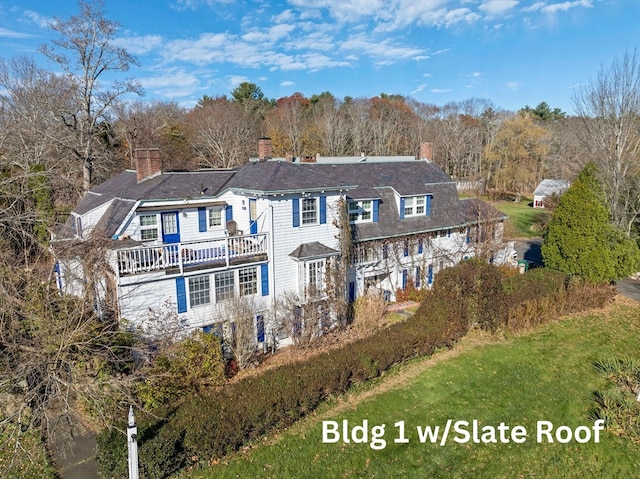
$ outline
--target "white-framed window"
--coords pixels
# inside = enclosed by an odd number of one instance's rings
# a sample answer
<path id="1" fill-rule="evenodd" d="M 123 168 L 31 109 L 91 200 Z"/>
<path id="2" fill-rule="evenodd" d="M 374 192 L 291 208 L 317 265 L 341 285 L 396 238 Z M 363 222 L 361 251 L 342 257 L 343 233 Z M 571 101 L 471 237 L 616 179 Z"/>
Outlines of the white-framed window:
<path id="1" fill-rule="evenodd" d="M 417 216 L 425 216 L 425 196 L 415 196 L 411 197 L 404 197 L 404 217 Z"/>
<path id="2" fill-rule="evenodd" d="M 310 261 L 305 264 L 305 288 L 307 297 L 317 297 L 321 295 L 324 289 L 325 260 Z"/>
<path id="3" fill-rule="evenodd" d="M 190 306 L 193 307 L 203 305 L 210 304 L 211 300 L 210 295 L 210 279 L 209 275 L 202 275 L 202 276 L 189 277 L 189 292 Z"/>
<path id="4" fill-rule="evenodd" d="M 228 272 L 215 273 L 215 288 L 216 302 L 220 302 L 225 300 L 234 298 L 235 294 L 235 271 L 226 271 Z"/>
<path id="5" fill-rule="evenodd" d="M 222 219 L 222 208 L 209 208 L 208 211 L 208 225 L 209 229 L 216 229 L 221 228 L 223 224 Z"/>
<path id="6" fill-rule="evenodd" d="M 361 201 L 350 201 L 348 204 L 349 223 L 370 222 L 373 220 L 373 204 L 372 200 L 365 200 Z"/>
<path id="7" fill-rule="evenodd" d="M 257 269 L 256 267 L 252 267 L 248 268 L 240 269 L 238 273 L 239 292 L 240 296 L 244 296 L 257 294 L 258 290 Z"/>
<path id="8" fill-rule="evenodd" d="M 302 198 L 301 205 L 301 224 L 305 225 L 318 224 L 318 205 L 317 198 Z"/>
<path id="9" fill-rule="evenodd" d="M 151 214 L 147 215 L 139 215 L 140 229 L 140 237 L 142 241 L 148 241 L 157 240 L 159 236 L 158 229 L 158 218 L 156 214 Z"/>

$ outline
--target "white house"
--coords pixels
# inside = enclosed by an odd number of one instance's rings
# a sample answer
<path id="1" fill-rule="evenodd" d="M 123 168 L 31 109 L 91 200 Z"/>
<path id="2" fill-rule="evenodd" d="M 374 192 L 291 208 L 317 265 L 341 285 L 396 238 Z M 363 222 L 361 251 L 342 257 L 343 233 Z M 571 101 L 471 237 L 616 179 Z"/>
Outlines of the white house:
<path id="1" fill-rule="evenodd" d="M 555 195 L 560 196 L 570 187 L 570 182 L 566 180 L 554 179 L 543 179 L 534 191 L 533 196 L 534 194 L 533 208 L 543 208 L 545 207 L 544 203 L 546 198 Z"/>
<path id="2" fill-rule="evenodd" d="M 159 150 L 136 150 L 136 170 L 127 170 L 87 192 L 52 245 L 60 258 L 56 269 L 61 291 L 80 295 L 90 283 L 99 308 L 110 297 L 116 316 L 135 325 L 144 323 L 165 308 L 174 311 L 183 329 L 217 329 L 234 314 L 228 307 L 239 299 L 251 302 L 256 342 L 265 344 L 288 336 L 279 323 L 277 308 L 285 297 L 299 305 L 319 304 L 338 283 L 344 290 L 337 293 L 350 302 L 374 289 L 393 301 L 398 289 L 431 287 L 436 272 L 477 253 L 502 264 L 512 258 L 513 244 L 502 244 L 502 223 L 507 217 L 479 200 L 458 200 L 455 182 L 432 162 L 410 158 L 366 157 L 308 162 L 270 158 L 270 139 L 260 139 L 260 158 L 232 170 L 205 170 L 189 172 L 161 172 Z M 89 243 L 105 264 L 99 268 L 91 267 L 86 247 Z M 343 282 L 330 281 L 338 274 Z"/>

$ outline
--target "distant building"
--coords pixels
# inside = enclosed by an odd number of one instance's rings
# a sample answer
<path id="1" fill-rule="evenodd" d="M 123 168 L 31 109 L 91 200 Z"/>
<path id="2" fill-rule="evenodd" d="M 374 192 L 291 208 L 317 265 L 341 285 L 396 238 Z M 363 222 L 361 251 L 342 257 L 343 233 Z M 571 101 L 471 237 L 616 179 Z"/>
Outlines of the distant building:
<path id="1" fill-rule="evenodd" d="M 533 204 L 533 208 L 545 208 L 545 198 L 555 195 L 560 196 L 569 188 L 570 182 L 566 180 L 552 179 L 543 179 L 533 193 L 534 197 Z"/>

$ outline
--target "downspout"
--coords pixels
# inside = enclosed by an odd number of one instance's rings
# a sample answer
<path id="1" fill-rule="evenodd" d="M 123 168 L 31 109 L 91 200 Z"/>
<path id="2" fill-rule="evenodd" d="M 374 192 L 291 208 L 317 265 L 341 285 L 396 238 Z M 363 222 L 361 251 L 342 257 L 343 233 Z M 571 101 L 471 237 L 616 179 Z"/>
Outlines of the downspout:
<path id="1" fill-rule="evenodd" d="M 270 231 L 269 234 L 269 252 L 268 263 L 271 266 L 268 270 L 270 284 L 272 288 L 271 295 L 272 297 L 271 304 L 273 312 L 273 321 L 271 331 L 273 343 L 272 347 L 275 354 L 275 347 L 275 333 L 273 329 L 277 320 L 276 293 L 275 268 L 274 243 L 274 209 L 271 200 L 269 200 Z"/>

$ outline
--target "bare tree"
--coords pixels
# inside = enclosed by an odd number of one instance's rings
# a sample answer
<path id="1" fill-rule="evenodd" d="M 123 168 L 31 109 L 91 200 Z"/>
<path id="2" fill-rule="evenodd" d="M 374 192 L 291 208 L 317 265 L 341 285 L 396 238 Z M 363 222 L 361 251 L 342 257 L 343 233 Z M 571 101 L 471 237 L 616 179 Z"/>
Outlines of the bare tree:
<path id="1" fill-rule="evenodd" d="M 574 108 L 583 121 L 582 141 L 588 145 L 593 161 L 598 165 L 602 178 L 612 220 L 615 225 L 622 228 L 630 235 L 640 206 L 640 192 L 635 188 L 638 184 L 637 177 L 640 173 L 640 58 L 635 50 L 626 53 L 620 58 L 616 57 L 608 68 L 601 67 L 595 78 L 586 85 L 575 92 L 573 98 Z"/>
<path id="2" fill-rule="evenodd" d="M 255 148 L 259 130 L 252 110 L 242 103 L 222 97 L 212 98 L 206 97 L 187 115 L 187 122 L 189 133 L 188 137 L 191 145 L 198 154 L 201 164 L 211 167 L 220 167 L 225 168 L 234 167 L 246 162 Z"/>
<path id="3" fill-rule="evenodd" d="M 163 164 L 165 168 L 186 168 L 194 155 L 193 149 L 188 145 L 186 129 L 186 110 L 174 102 L 168 102 L 154 101 L 150 103 L 137 102 L 119 104 L 115 111 L 118 118 L 114 128 L 125 157 L 132 159 L 135 148 L 159 148 L 163 156 Z"/>
<path id="4" fill-rule="evenodd" d="M 102 149 L 99 136 L 105 131 L 104 127 L 112 120 L 108 117 L 112 108 L 120 98 L 128 94 L 142 94 L 142 89 L 138 82 L 131 80 L 114 80 L 109 87 L 104 87 L 99 81 L 114 72 L 126 72 L 131 65 L 137 65 L 136 59 L 123 48 L 116 46 L 114 42 L 118 24 L 106 18 L 102 0 L 95 0 L 95 3 L 79 2 L 80 14 L 72 16 L 68 19 L 55 18 L 50 24 L 50 28 L 60 36 L 50 44 L 41 46 L 41 52 L 60 67 L 72 82 L 74 89 L 74 100 L 70 107 L 60 112 L 60 118 L 70 135 L 57 138 L 73 155 L 81 163 L 83 174 L 83 187 L 86 191 L 92 186 L 94 171 L 98 157 Z"/>

